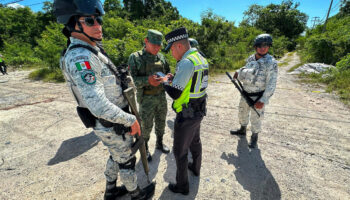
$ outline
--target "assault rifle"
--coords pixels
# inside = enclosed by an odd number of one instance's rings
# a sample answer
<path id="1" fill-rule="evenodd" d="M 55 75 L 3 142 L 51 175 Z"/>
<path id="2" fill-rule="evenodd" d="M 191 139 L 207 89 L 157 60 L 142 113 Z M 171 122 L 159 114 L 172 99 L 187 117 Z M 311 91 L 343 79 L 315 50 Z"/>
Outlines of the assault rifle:
<path id="1" fill-rule="evenodd" d="M 136 153 L 137 149 L 138 150 L 140 151 L 141 159 L 143 165 L 144 171 L 147 177 L 148 183 L 150 183 L 149 174 L 149 168 L 147 158 L 145 143 L 143 137 L 136 134 L 136 141 L 132 147 L 131 149 L 132 153 Z M 123 91 L 124 98 L 125 97 L 126 98 L 128 102 L 131 109 L 132 114 L 134 114 L 140 125 L 141 127 L 141 119 L 139 114 L 137 110 L 134 92 L 132 87 L 130 87 Z"/>
<path id="2" fill-rule="evenodd" d="M 256 112 L 259 117 L 260 117 L 260 115 L 257 110 L 256 110 L 254 106 L 255 102 L 254 100 L 250 98 L 244 90 L 242 85 L 239 80 L 237 80 L 238 84 L 236 83 L 235 78 L 234 80 L 228 72 L 226 72 L 226 74 L 229 78 L 231 81 L 235 86 L 242 96 L 246 101 L 249 106 L 250 107 Z"/>

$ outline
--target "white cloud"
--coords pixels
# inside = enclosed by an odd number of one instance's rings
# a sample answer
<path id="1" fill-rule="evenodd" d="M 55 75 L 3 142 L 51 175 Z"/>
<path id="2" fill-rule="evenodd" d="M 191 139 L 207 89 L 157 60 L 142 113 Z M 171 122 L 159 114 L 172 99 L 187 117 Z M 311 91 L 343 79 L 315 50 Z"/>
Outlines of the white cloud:
<path id="1" fill-rule="evenodd" d="M 7 7 L 16 8 L 14 9 L 20 8 L 24 8 L 24 6 L 20 4 L 16 3 L 12 3 L 14 4 L 8 4 Z"/>

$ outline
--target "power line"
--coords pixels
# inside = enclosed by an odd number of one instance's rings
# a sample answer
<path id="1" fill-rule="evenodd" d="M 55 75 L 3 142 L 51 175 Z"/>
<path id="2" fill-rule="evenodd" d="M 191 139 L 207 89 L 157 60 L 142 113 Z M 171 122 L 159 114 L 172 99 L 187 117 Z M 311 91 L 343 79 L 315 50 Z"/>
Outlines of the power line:
<path id="1" fill-rule="evenodd" d="M 4 6 L 8 6 L 6 5 L 17 3 L 22 1 L 24 0 L 17 0 L 4 4 Z"/>

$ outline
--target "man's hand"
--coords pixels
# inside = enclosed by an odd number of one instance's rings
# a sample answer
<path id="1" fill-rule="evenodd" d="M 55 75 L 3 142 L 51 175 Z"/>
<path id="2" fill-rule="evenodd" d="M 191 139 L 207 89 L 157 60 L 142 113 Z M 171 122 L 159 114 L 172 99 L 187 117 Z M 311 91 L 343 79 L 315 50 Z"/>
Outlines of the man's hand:
<path id="1" fill-rule="evenodd" d="M 133 136 L 136 134 L 139 134 L 137 135 L 141 136 L 141 131 L 140 126 L 137 120 L 133 123 L 135 124 L 132 124 L 131 129 L 130 135 Z"/>
<path id="2" fill-rule="evenodd" d="M 170 73 L 169 72 L 166 76 L 169 83 L 171 83 L 174 77 L 174 75 Z"/>
<path id="3" fill-rule="evenodd" d="M 148 81 L 150 85 L 156 87 L 161 83 L 159 79 L 156 75 L 151 75 L 148 77 Z"/>
<path id="4" fill-rule="evenodd" d="M 238 71 L 237 73 L 236 71 L 233 77 L 235 79 L 237 79 L 238 75 Z"/>
<path id="5" fill-rule="evenodd" d="M 254 107 L 257 109 L 262 109 L 264 107 L 264 103 L 259 101 L 255 103 Z"/>

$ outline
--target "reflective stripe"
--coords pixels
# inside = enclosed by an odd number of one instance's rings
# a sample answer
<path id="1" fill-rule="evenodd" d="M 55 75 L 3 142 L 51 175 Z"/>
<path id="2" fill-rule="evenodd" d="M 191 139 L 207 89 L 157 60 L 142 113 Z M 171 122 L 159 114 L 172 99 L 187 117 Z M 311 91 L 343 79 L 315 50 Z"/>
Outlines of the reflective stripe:
<path id="1" fill-rule="evenodd" d="M 196 84 L 195 93 L 199 92 L 200 90 L 202 76 L 202 72 L 203 73 L 201 69 L 199 72 L 198 70 L 198 75 L 196 80 Z"/>
<path id="2" fill-rule="evenodd" d="M 199 98 L 205 95 L 206 93 L 205 89 L 204 91 L 197 93 L 190 93 L 190 98 Z"/>

